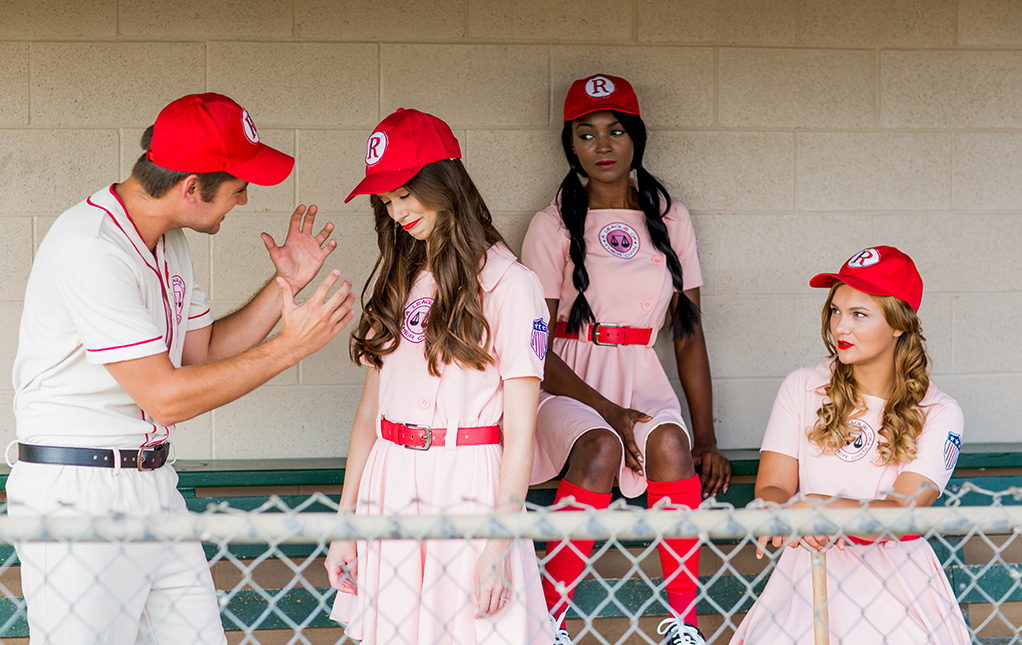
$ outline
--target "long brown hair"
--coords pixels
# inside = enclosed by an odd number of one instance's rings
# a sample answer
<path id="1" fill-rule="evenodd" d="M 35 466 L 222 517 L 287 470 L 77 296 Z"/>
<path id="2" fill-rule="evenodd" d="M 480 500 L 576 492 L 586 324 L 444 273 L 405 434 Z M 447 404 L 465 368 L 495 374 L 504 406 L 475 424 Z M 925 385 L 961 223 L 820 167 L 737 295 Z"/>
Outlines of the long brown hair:
<path id="1" fill-rule="evenodd" d="M 363 360 L 378 368 L 382 366 L 382 359 L 400 345 L 405 305 L 411 287 L 421 270 L 428 269 L 433 274 L 437 289 L 425 329 L 425 351 L 431 376 L 439 376 L 439 364 L 455 362 L 481 370 L 494 360 L 485 348 L 489 344 L 490 328 L 483 314 L 478 276 L 485 262 L 487 250 L 495 243 L 506 243 L 493 225 L 491 214 L 460 160 L 451 158 L 426 165 L 404 186 L 424 206 L 437 213 L 434 229 L 425 241 L 416 240 L 399 228 L 377 195 L 371 196 L 380 253 L 369 280 L 362 292 L 362 314 L 350 344 L 350 355 L 356 362 Z"/>
<path id="2" fill-rule="evenodd" d="M 925 412 L 920 403 L 929 388 L 928 358 L 918 316 L 906 302 L 890 296 L 871 296 L 879 305 L 887 322 L 892 328 L 903 332 L 896 341 L 894 355 L 894 383 L 885 404 L 879 434 L 887 442 L 878 442 L 877 448 L 883 464 L 906 463 L 915 459 L 917 450 L 916 442 L 925 421 Z M 818 420 L 808 434 L 809 440 L 827 453 L 835 452 L 845 445 L 851 437 L 848 419 L 862 415 L 866 408 L 853 373 L 852 367 L 837 360 L 837 349 L 830 330 L 831 308 L 835 290 L 844 283 L 837 282 L 832 286 L 822 313 L 822 336 L 834 365 L 831 380 L 825 391 L 828 398 L 817 412 Z"/>

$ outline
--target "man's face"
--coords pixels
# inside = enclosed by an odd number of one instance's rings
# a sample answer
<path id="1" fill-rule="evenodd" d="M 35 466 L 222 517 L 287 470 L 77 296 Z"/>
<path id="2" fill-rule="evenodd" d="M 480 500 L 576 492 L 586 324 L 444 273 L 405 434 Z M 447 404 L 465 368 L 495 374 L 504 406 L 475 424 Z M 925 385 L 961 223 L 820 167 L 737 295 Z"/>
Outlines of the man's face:
<path id="1" fill-rule="evenodd" d="M 247 191 L 248 183 L 239 179 L 229 179 L 221 184 L 212 200 L 207 202 L 200 199 L 195 206 L 195 212 L 189 227 L 199 232 L 214 234 L 218 231 L 227 213 L 237 205 L 245 205 L 247 201 Z"/>

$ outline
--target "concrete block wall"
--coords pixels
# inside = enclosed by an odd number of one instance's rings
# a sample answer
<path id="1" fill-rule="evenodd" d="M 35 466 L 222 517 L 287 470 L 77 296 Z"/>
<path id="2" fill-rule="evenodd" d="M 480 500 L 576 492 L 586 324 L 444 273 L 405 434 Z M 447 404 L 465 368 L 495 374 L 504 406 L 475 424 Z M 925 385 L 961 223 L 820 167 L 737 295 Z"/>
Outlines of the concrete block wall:
<path id="1" fill-rule="evenodd" d="M 216 237 L 190 233 L 196 265 L 219 315 L 240 306 L 270 275 L 259 233 L 283 234 L 295 203 L 316 203 L 337 226 L 338 250 L 328 262 L 361 287 L 376 256 L 367 200 L 341 201 L 361 175 L 365 139 L 379 120 L 400 105 L 430 111 L 449 121 L 463 145 L 466 163 L 506 235 L 518 247 L 533 212 L 548 204 L 566 169 L 558 139 L 562 99 L 572 79 L 600 71 L 625 76 L 636 86 L 650 133 L 646 164 L 693 213 L 705 273 L 704 314 L 714 378 L 718 435 L 724 447 L 757 447 L 777 386 L 790 369 L 820 359 L 819 311 L 824 295 L 806 286 L 812 273 L 835 269 L 854 252 L 871 244 L 897 244 L 916 258 L 927 286 L 922 311 L 938 385 L 963 403 L 969 442 L 1013 441 L 1022 411 L 1022 343 L 1014 342 L 1022 321 L 1022 294 L 1017 284 L 1022 225 L 1022 4 L 1012 0 L 440 0 L 410 3 L 391 0 L 86 0 L 3 0 L 0 4 L 0 318 L 0 372 L 11 373 L 24 285 L 36 246 L 55 216 L 100 187 L 126 176 L 138 153 L 138 137 L 163 105 L 186 92 L 217 91 L 231 95 L 249 110 L 265 140 L 297 156 L 296 172 L 279 187 L 253 188 L 249 205 L 232 213 Z M 244 399 L 178 427 L 179 455 L 191 458 L 341 456 L 364 376 L 348 360 L 344 337 Z M 0 414 L 0 441 L 14 438 L 13 416 L 7 403 Z M 10 381 L 0 382 L 0 400 L 10 403 Z M 659 347 L 670 373 L 675 370 L 668 346 Z"/>

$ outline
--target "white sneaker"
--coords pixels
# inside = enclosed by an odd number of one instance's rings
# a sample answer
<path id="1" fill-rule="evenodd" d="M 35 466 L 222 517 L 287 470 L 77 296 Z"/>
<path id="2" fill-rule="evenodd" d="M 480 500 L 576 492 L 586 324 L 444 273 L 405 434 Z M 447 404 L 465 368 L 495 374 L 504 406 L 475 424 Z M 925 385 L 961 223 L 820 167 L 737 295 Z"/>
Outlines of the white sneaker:
<path id="1" fill-rule="evenodd" d="M 666 635 L 662 645 L 706 645 L 706 641 L 701 633 L 695 626 L 681 622 L 679 619 L 671 617 L 664 620 L 658 625 L 657 634 Z"/>
<path id="2" fill-rule="evenodd" d="M 566 612 L 561 614 L 560 618 L 556 618 L 553 614 L 549 614 L 549 618 L 554 635 L 553 645 L 574 645 L 567 630 L 562 628 L 562 624 L 566 614 Z"/>

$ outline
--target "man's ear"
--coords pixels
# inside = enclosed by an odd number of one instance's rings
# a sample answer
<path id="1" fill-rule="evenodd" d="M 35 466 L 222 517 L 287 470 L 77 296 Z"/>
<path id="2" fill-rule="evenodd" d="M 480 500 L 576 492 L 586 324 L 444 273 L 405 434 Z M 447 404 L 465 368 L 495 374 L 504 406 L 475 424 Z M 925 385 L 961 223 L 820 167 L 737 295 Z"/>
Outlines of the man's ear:
<path id="1" fill-rule="evenodd" d="M 194 174 L 190 174 L 178 183 L 176 190 L 182 200 L 192 204 L 201 200 L 201 191 L 198 182 L 198 175 Z"/>

